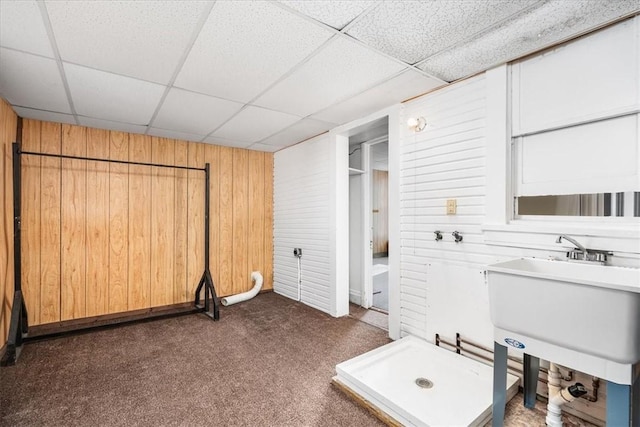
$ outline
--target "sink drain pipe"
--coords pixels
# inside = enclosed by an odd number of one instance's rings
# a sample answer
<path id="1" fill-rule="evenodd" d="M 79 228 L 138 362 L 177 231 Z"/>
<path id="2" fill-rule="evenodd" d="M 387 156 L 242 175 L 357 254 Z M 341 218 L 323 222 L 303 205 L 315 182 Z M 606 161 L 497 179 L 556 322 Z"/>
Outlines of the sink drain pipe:
<path id="1" fill-rule="evenodd" d="M 258 294 L 261 289 L 263 282 L 263 278 L 260 272 L 254 271 L 251 275 L 252 281 L 255 281 L 254 287 L 250 290 L 246 292 L 223 298 L 221 300 L 222 305 L 227 306 L 231 305 L 248 300 L 254 297 Z"/>
<path id="2" fill-rule="evenodd" d="M 571 402 L 577 398 L 587 393 L 587 389 L 580 383 L 575 384 L 564 388 L 561 387 L 561 375 L 557 365 L 550 362 L 548 373 L 548 400 L 546 421 L 546 425 L 552 427 L 562 427 L 563 423 L 561 417 L 562 412 L 561 407 L 563 404 Z"/>

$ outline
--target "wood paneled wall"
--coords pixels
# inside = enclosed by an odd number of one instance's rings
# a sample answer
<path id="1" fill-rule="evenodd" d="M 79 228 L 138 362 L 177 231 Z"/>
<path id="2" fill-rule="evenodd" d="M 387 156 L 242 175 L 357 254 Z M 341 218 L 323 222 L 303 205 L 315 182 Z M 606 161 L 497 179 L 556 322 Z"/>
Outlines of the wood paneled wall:
<path id="1" fill-rule="evenodd" d="M 204 269 L 204 214 L 205 176 L 203 172 L 145 166 L 28 156 L 22 158 L 23 272 L 22 283 L 31 325 L 41 324 L 167 305 L 190 301 Z M 225 296 L 249 290 L 252 286 L 249 273 L 258 269 L 264 276 L 264 289 L 271 289 L 273 280 L 272 209 L 273 155 L 269 153 L 32 120 L 23 120 L 23 150 L 185 166 L 203 167 L 207 161 L 211 165 L 210 188 L 210 266 L 218 296 Z"/>
<path id="2" fill-rule="evenodd" d="M 12 175 L 12 144 L 16 139 L 17 116 L 6 102 L 0 98 L 0 221 L 0 349 L 6 342 L 9 327 L 14 285 L 13 275 L 14 271 L 13 238 L 13 212 L 12 189 L 13 182 Z"/>

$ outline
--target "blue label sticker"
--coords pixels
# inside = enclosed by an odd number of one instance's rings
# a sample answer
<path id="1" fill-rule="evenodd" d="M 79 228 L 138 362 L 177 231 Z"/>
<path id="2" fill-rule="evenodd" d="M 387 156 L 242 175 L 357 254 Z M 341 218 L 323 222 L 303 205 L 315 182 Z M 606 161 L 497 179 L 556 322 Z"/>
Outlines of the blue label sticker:
<path id="1" fill-rule="evenodd" d="M 512 338 L 505 338 L 504 341 L 509 345 L 515 348 L 520 349 L 524 349 L 525 347 L 525 345 L 517 340 L 516 340 Z"/>

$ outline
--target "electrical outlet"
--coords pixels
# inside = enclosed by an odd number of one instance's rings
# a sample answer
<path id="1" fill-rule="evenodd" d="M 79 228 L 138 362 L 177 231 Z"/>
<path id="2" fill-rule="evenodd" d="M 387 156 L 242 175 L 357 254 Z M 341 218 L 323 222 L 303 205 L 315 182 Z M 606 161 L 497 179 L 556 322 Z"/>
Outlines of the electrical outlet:
<path id="1" fill-rule="evenodd" d="M 447 202 L 446 207 L 446 211 L 447 215 L 455 215 L 457 210 L 457 206 L 456 199 L 448 199 Z"/>

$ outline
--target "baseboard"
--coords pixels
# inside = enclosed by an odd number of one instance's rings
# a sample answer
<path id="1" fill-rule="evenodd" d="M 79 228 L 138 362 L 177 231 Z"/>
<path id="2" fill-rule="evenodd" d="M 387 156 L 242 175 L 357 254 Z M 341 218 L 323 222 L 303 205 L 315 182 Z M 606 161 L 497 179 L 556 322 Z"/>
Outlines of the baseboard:
<path id="1" fill-rule="evenodd" d="M 350 288 L 349 293 L 349 301 L 354 304 L 361 305 L 362 301 L 361 291 L 351 290 Z"/>

